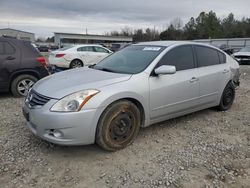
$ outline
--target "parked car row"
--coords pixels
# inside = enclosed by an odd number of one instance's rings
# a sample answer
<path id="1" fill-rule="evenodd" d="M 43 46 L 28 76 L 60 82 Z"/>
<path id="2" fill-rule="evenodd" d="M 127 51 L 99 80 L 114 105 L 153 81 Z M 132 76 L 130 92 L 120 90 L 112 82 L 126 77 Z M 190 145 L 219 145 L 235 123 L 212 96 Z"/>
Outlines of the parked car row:
<path id="1" fill-rule="evenodd" d="M 6 37 L 0 37 L 0 92 L 11 91 L 15 97 L 26 96 L 28 91 L 34 84 L 38 80 L 50 74 L 49 72 L 53 73 L 55 69 L 54 67 L 66 69 L 71 68 L 77 68 L 85 66 L 93 65 L 97 63 L 112 53 L 112 51 L 100 45 L 81 45 L 65 47 L 58 50 L 56 46 L 38 46 L 29 42 L 20 40 L 14 38 Z M 50 64 L 47 63 L 46 60 L 39 52 L 45 52 L 53 49 L 56 51 L 52 51 L 49 56 L 49 60 Z"/>

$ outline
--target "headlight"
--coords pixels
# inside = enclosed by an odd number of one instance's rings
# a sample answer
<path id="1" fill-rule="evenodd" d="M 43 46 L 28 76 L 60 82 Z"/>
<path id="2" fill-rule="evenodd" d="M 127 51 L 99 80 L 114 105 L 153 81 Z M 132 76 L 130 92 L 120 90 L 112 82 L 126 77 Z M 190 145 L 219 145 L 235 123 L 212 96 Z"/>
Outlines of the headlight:
<path id="1" fill-rule="evenodd" d="M 81 91 L 68 95 L 61 99 L 56 103 L 52 106 L 51 111 L 62 112 L 73 112 L 80 111 L 86 102 L 95 95 L 100 92 L 97 90 L 83 90 L 85 91 Z"/>

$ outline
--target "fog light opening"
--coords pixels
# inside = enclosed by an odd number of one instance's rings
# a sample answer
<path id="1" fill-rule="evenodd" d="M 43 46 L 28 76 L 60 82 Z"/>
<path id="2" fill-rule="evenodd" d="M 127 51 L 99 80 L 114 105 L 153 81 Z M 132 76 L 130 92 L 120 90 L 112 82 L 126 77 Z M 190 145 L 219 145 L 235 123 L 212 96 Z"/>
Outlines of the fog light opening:
<path id="1" fill-rule="evenodd" d="M 56 138 L 62 138 L 63 137 L 63 133 L 61 131 L 54 129 L 50 129 L 48 133 L 50 137 L 51 136 L 52 136 Z"/>

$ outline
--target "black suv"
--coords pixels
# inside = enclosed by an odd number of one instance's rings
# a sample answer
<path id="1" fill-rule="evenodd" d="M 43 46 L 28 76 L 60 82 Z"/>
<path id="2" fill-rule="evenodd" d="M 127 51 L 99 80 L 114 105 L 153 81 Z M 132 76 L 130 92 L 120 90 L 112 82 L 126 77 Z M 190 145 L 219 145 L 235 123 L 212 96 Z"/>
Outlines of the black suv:
<path id="1" fill-rule="evenodd" d="M 0 92 L 11 91 L 14 96 L 17 97 L 26 96 L 27 92 L 33 85 L 37 80 L 49 75 L 45 58 L 40 55 L 40 54 L 33 46 L 30 42 L 14 39 L 15 38 L 0 37 Z"/>

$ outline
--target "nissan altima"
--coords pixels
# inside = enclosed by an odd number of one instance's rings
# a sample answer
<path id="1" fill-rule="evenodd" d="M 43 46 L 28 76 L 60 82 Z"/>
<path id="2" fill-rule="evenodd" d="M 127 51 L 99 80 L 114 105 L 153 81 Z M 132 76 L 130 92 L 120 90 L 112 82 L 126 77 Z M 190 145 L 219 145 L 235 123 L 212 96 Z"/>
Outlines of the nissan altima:
<path id="1" fill-rule="evenodd" d="M 239 65 L 234 59 L 219 49 L 208 45 L 190 42 L 160 41 L 134 44 L 109 56 L 96 65 L 62 72 L 45 78 L 37 82 L 26 97 L 23 109 L 23 113 L 27 121 L 28 128 L 37 136 L 52 143 L 64 145 L 83 145 L 96 143 L 106 150 L 113 151 L 121 149 L 131 144 L 138 134 L 140 128 L 162 121 L 211 107 L 216 107 L 220 110 L 226 111 L 232 106 L 235 96 L 235 89 L 239 84 Z"/>

